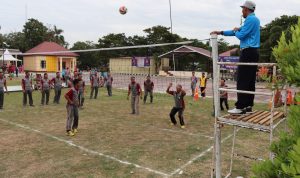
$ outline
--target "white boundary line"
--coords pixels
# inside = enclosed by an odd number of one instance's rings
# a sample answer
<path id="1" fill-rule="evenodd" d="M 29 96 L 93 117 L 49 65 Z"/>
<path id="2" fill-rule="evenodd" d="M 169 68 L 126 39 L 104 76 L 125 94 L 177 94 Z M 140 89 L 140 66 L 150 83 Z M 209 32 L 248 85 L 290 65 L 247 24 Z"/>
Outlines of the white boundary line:
<path id="1" fill-rule="evenodd" d="M 160 130 L 169 132 L 173 133 L 177 133 L 184 134 L 191 136 L 197 136 L 204 137 L 210 139 L 214 139 L 214 137 L 210 136 L 208 136 L 201 134 L 189 133 L 191 132 L 178 131 L 171 129 L 160 129 Z"/>
<path id="2" fill-rule="evenodd" d="M 79 149 L 85 152 L 93 155 L 97 155 L 101 157 L 104 157 L 111 160 L 116 161 L 122 164 L 127 165 L 131 165 L 137 168 L 146 170 L 146 171 L 160 175 L 164 177 L 169 177 L 170 175 L 163 172 L 146 167 L 133 163 L 127 161 L 121 160 L 115 157 L 101 153 L 101 152 L 94 151 L 79 145 L 77 145 L 71 141 L 66 140 L 43 132 L 42 131 L 31 128 L 28 126 L 5 120 L 0 118 L 0 121 L 4 122 L 17 127 L 34 132 L 39 134 L 53 139 L 64 143 L 68 145 Z"/>
<path id="3" fill-rule="evenodd" d="M 207 138 L 212 140 L 213 138 L 214 140 L 214 137 L 205 135 L 200 133 L 193 133 L 185 131 L 180 131 L 172 129 L 161 128 L 153 126 L 150 126 L 144 125 L 142 126 L 148 127 L 152 127 L 162 131 L 173 133 L 178 133 L 188 135 L 188 136 L 201 137 Z M 5 109 L 5 111 L 14 112 L 16 111 L 13 110 L 9 110 Z M 0 114 L 2 112 L 4 112 L 0 110 Z"/>
<path id="4" fill-rule="evenodd" d="M 196 156 L 186 163 L 168 175 L 172 176 L 178 173 L 183 170 L 183 169 L 191 164 L 198 159 L 204 156 L 209 152 L 213 150 L 213 146 L 210 147 L 204 151 L 200 153 L 200 154 Z M 232 137 L 234 135 L 232 134 L 229 135 L 222 140 L 221 143 L 222 143 L 226 141 Z"/>

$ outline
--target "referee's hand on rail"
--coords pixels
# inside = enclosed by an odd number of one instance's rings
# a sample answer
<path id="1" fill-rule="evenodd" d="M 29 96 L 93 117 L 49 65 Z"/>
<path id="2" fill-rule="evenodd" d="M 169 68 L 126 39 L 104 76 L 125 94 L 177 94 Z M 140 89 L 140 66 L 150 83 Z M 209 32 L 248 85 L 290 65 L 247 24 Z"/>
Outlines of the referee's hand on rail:
<path id="1" fill-rule="evenodd" d="M 217 34 L 217 35 L 221 35 L 222 33 L 222 31 L 214 31 L 210 33 L 210 35 Z"/>

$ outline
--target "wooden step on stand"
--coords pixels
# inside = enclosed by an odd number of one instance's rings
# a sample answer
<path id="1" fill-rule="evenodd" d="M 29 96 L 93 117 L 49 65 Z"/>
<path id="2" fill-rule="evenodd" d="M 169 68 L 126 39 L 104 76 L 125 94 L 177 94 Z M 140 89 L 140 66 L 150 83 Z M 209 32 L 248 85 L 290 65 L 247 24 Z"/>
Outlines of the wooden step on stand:
<path id="1" fill-rule="evenodd" d="M 279 112 L 275 111 L 273 115 L 273 128 L 270 127 L 272 114 L 270 111 L 254 111 L 253 113 L 240 115 L 228 114 L 224 116 L 218 117 L 218 121 L 219 123 L 231 125 L 246 128 L 258 130 L 266 132 L 270 132 L 271 129 L 275 129 L 281 122 L 285 120 L 285 116 L 283 112 Z"/>

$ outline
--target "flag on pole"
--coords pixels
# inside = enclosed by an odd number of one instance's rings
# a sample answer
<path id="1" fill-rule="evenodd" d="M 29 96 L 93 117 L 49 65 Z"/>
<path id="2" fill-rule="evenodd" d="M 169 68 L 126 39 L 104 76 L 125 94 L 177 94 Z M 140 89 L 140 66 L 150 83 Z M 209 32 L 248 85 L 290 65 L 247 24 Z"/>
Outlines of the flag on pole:
<path id="1" fill-rule="evenodd" d="M 194 101 L 197 101 L 199 98 L 198 87 L 196 87 L 194 95 Z"/>

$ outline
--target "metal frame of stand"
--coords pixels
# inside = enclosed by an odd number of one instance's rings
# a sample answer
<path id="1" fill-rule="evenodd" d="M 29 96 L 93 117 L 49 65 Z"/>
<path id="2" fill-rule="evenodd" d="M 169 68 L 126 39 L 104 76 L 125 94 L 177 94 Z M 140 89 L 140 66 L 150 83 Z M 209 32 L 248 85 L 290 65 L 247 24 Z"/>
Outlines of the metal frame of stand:
<path id="1" fill-rule="evenodd" d="M 211 37 L 212 52 L 213 68 L 213 84 L 214 92 L 213 90 L 214 102 L 214 112 L 215 118 L 214 131 L 214 135 L 215 143 L 214 141 L 213 162 L 214 168 L 212 171 L 212 177 L 220 178 L 222 177 L 221 158 L 221 128 L 220 124 L 225 124 L 233 126 L 233 136 L 231 152 L 231 156 L 229 173 L 225 176 L 226 178 L 231 176 L 233 166 L 233 162 L 235 147 L 235 143 L 237 131 L 237 127 L 243 128 L 252 129 L 269 133 L 270 144 L 272 143 L 273 137 L 273 133 L 277 126 L 281 123 L 286 120 L 287 109 L 286 108 L 286 100 L 284 106 L 284 112 L 275 112 L 274 109 L 275 95 L 275 91 L 269 92 L 271 93 L 261 92 L 245 91 L 241 90 L 220 88 L 219 86 L 220 80 L 220 65 L 236 65 L 259 66 L 264 66 L 273 67 L 273 80 L 276 75 L 276 63 L 252 63 L 230 62 L 218 62 L 218 46 L 217 35 L 213 34 Z M 252 114 L 234 117 L 231 115 L 220 116 L 220 104 L 219 97 L 220 91 L 232 92 L 249 94 L 271 96 L 271 107 L 270 111 L 258 111 Z M 273 155 L 270 151 L 270 159 L 273 159 Z"/>

